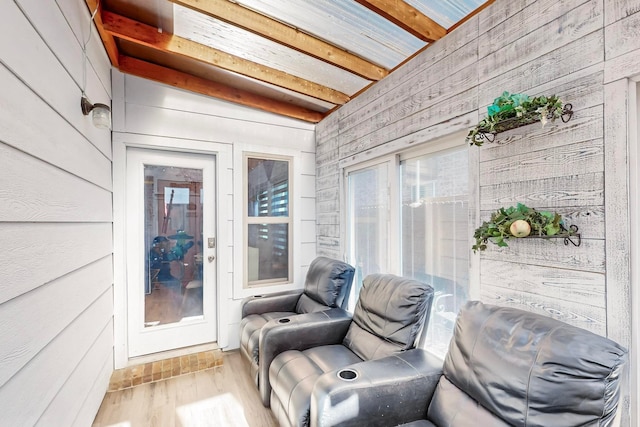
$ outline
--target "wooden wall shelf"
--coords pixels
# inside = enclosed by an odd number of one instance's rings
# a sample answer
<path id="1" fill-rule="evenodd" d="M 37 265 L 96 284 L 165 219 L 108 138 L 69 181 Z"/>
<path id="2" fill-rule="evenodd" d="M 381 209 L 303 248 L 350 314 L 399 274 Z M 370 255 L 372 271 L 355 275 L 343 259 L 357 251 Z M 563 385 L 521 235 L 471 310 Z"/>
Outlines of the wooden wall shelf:
<path id="1" fill-rule="evenodd" d="M 547 239 L 564 238 L 564 244 L 567 245 L 570 243 L 577 247 L 581 245 L 581 235 L 578 231 L 578 227 L 575 225 L 571 225 L 568 230 L 562 232 L 556 235 L 550 236 L 531 235 L 522 238 L 532 238 Z"/>

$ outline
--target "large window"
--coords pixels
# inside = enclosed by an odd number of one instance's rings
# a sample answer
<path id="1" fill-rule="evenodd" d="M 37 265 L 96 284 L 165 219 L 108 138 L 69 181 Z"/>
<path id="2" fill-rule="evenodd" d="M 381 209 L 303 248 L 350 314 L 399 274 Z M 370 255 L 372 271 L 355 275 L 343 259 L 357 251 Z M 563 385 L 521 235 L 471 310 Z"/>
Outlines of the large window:
<path id="1" fill-rule="evenodd" d="M 356 166 L 346 170 L 347 250 L 349 262 L 357 268 L 352 304 L 355 304 L 363 278 L 370 273 L 391 273 L 418 279 L 433 286 L 435 293 L 434 304 L 428 330 L 424 333 L 424 347 L 442 356 L 446 353 L 458 310 L 468 299 L 469 279 L 468 194 L 468 167 L 467 148 L 464 146 L 432 152 L 402 154 L 361 166 Z"/>
<path id="2" fill-rule="evenodd" d="M 401 275 L 415 278 L 430 284 L 434 288 L 435 294 L 432 315 L 426 337 L 426 347 L 438 354 L 444 355 L 451 337 L 457 312 L 468 298 L 469 276 L 468 195 L 468 170 L 467 149 L 463 148 L 428 154 L 418 157 L 403 159 L 400 163 L 401 215 L 400 220 L 400 249 Z"/>
<path id="3" fill-rule="evenodd" d="M 246 286 L 289 283 L 291 279 L 291 261 L 290 244 L 291 240 L 290 159 L 267 158 L 247 155 L 245 159 L 246 175 L 246 214 L 245 218 L 247 237 L 245 256 L 246 276 Z"/>
<path id="4" fill-rule="evenodd" d="M 354 297 L 350 298 L 350 304 L 354 306 L 364 277 L 368 274 L 389 271 L 389 178 L 388 167 L 386 163 L 382 163 L 354 171 L 348 175 L 348 215 L 350 219 L 349 224 L 349 258 L 352 264 L 356 269 L 352 290 Z"/>

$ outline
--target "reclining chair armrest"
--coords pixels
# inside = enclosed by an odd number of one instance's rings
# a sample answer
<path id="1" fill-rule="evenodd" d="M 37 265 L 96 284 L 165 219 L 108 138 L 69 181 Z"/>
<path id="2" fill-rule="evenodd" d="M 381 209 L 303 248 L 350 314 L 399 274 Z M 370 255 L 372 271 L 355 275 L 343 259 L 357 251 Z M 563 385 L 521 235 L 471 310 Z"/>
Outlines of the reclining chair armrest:
<path id="1" fill-rule="evenodd" d="M 329 372 L 321 376 L 314 385 L 311 400 L 310 425 L 314 427 L 343 426 L 385 426 L 402 424 L 421 419 L 426 419 L 427 410 L 441 376 L 443 362 L 422 349 L 414 349 L 381 359 L 367 361 L 351 365 L 338 371 Z M 340 375 L 348 377 L 343 379 Z"/>
<path id="2" fill-rule="evenodd" d="M 241 307 L 242 318 L 243 318 L 251 314 L 261 314 L 271 312 L 279 312 L 283 311 L 288 312 L 294 312 L 298 301 L 303 292 L 302 288 L 297 290 L 281 292 L 268 295 L 261 295 L 249 297 L 242 300 Z"/>
<path id="3" fill-rule="evenodd" d="M 328 310 L 298 315 L 288 319 L 288 323 L 282 323 L 282 319 L 278 319 L 267 322 L 261 330 L 259 344 L 259 387 L 263 404 L 268 407 L 270 399 L 271 389 L 269 378 L 269 368 L 271 363 L 278 354 L 288 350 L 304 350 L 309 348 L 324 345 L 341 344 L 352 320 L 351 314 L 339 308 L 334 308 Z"/>

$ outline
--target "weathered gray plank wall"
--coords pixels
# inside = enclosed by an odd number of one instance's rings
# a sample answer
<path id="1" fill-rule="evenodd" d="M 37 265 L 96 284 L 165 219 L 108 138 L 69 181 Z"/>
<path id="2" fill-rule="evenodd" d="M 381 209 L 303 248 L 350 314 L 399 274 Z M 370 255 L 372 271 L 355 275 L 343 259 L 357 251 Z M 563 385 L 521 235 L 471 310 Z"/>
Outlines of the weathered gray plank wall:
<path id="1" fill-rule="evenodd" d="M 500 134 L 497 143 L 470 148 L 471 198 L 471 233 L 496 208 L 521 202 L 533 207 L 557 211 L 581 229 L 582 246 L 564 246 L 562 240 L 546 241 L 530 240 L 514 241 L 505 249 L 492 248 L 479 255 L 471 255 L 471 296 L 489 302 L 510 305 L 550 315 L 631 346 L 631 326 L 628 191 L 628 118 L 629 78 L 640 74 L 640 0 L 499 0 L 409 62 L 317 125 L 317 213 L 318 253 L 341 258 L 345 243 L 340 233 L 340 160 L 386 145 L 404 148 L 473 126 L 485 113 L 487 106 L 504 91 L 535 95 L 556 94 L 573 105 L 575 113 L 569 124 L 555 123 L 542 128 L 537 124 Z"/>
<path id="2" fill-rule="evenodd" d="M 0 41 L 0 215 L 0 230 L 4 246 L 0 256 L 0 405 L 2 411 L 0 426 L 86 426 L 91 424 L 104 395 L 113 367 L 113 313 L 111 132 L 95 128 L 80 110 L 81 89 L 84 80 L 82 47 L 89 35 L 89 12 L 83 0 L 33 1 L 3 1 L 0 7 L 0 25 L 7 36 Z M 111 103 L 110 64 L 95 30 L 87 46 L 86 93 L 93 102 Z"/>
<path id="3" fill-rule="evenodd" d="M 533 207 L 558 211 L 579 228 L 583 238 L 581 247 L 565 246 L 561 240 L 541 241 L 530 239 L 511 243 L 507 249 L 491 248 L 472 260 L 472 296 L 487 301 L 516 306 L 552 316 L 630 345 L 630 326 L 627 195 L 626 166 L 626 78 L 640 72 L 640 0 L 499 0 L 409 62 L 317 125 L 317 213 L 318 253 L 341 258 L 344 242 L 340 233 L 340 160 L 386 144 L 406 147 L 471 127 L 485 114 L 486 107 L 505 90 L 532 95 L 556 94 L 573 105 L 575 113 L 569 124 L 553 123 L 543 128 L 536 124 L 498 135 L 498 143 L 470 148 L 472 194 L 472 231 L 497 208 L 521 202 Z"/>

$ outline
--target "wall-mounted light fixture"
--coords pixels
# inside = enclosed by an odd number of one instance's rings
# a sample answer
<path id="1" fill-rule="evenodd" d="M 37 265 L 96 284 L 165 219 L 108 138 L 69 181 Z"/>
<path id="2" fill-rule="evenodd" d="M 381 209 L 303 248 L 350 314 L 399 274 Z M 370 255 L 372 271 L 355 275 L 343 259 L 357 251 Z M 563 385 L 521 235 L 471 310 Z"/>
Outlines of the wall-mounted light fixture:
<path id="1" fill-rule="evenodd" d="M 92 35 L 93 21 L 100 8 L 100 0 L 98 0 L 95 9 L 91 14 L 89 22 L 89 33 L 88 37 L 82 46 L 83 58 L 82 68 L 83 70 L 81 90 L 81 108 L 82 112 L 85 116 L 92 112 L 92 122 L 94 126 L 100 129 L 111 129 L 111 107 L 101 103 L 92 104 L 88 99 L 85 94 L 87 71 L 86 73 L 87 56 L 86 49 Z"/>
<path id="2" fill-rule="evenodd" d="M 84 96 L 82 96 L 81 101 L 81 108 L 84 115 L 89 115 L 89 113 L 92 113 L 92 121 L 95 127 L 102 129 L 111 129 L 111 111 L 110 107 L 104 104 L 99 103 L 93 104 Z"/>

